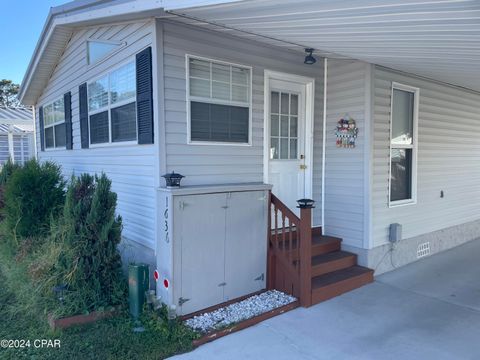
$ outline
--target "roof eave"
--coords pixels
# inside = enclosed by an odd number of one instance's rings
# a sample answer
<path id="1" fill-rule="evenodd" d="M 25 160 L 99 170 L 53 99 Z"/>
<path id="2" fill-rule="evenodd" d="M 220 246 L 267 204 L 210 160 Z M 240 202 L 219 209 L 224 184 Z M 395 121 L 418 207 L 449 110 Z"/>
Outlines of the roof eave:
<path id="1" fill-rule="evenodd" d="M 163 8 L 159 6 L 159 0 L 144 0 L 141 2 L 131 2 L 121 3 L 117 5 L 110 11 L 106 12 L 101 9 L 91 9 L 93 6 L 105 4 L 112 2 L 112 0 L 78 0 L 57 7 L 51 8 L 32 56 L 21 84 L 18 96 L 21 103 L 25 105 L 35 105 L 39 96 L 32 92 L 32 79 L 37 69 L 40 59 L 42 58 L 52 36 L 60 28 L 67 29 L 71 29 L 72 33 L 74 28 L 80 26 L 86 26 L 108 21 L 133 19 L 143 17 L 158 16 L 163 14 Z M 65 40 L 65 45 L 69 40 Z"/>

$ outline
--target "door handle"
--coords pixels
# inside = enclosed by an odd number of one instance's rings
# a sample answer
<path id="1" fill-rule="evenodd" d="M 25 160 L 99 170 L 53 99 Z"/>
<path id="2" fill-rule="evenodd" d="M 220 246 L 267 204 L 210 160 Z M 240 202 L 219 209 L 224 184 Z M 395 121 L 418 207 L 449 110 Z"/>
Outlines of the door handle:
<path id="1" fill-rule="evenodd" d="M 307 168 L 307 166 L 303 164 L 302 164 L 299 166 L 301 170 L 306 170 Z"/>

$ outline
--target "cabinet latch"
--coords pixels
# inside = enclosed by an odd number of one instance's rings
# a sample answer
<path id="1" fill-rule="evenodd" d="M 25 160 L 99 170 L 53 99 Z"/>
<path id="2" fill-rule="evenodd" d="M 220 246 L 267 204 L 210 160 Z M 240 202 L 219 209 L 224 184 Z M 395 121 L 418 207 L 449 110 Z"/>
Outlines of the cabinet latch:
<path id="1" fill-rule="evenodd" d="M 261 275 L 254 279 L 256 281 L 264 281 L 264 273 L 261 274 Z"/>
<path id="2" fill-rule="evenodd" d="M 179 306 L 181 306 L 188 301 L 190 301 L 190 299 L 186 298 L 180 297 L 178 301 Z"/>

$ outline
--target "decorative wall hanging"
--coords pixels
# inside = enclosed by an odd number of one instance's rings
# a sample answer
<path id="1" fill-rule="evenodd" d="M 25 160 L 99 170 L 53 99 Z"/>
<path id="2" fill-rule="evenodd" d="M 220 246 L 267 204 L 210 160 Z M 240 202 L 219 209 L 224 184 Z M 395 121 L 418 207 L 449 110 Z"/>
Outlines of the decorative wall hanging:
<path id="1" fill-rule="evenodd" d="M 336 143 L 336 147 L 350 148 L 354 148 L 356 140 L 358 134 L 358 130 L 355 120 L 347 115 L 338 121 L 335 133 L 337 138 Z"/>

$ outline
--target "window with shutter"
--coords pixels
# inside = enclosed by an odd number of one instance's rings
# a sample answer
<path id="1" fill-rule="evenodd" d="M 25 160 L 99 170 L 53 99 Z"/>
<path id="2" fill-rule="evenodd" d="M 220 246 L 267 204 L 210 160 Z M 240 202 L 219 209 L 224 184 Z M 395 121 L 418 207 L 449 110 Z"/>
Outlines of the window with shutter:
<path id="1" fill-rule="evenodd" d="M 136 88 L 136 79 L 135 62 L 129 62 L 93 81 L 89 82 L 87 86 L 89 130 L 89 144 L 94 146 L 96 145 L 126 142 L 132 142 L 137 140 Z"/>
<path id="2" fill-rule="evenodd" d="M 44 145 L 46 149 L 61 148 L 66 148 L 65 114 L 64 97 L 62 97 L 54 101 L 43 106 L 43 116 Z"/>

